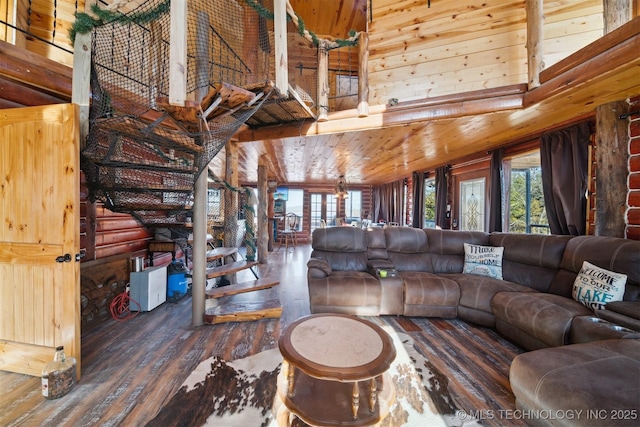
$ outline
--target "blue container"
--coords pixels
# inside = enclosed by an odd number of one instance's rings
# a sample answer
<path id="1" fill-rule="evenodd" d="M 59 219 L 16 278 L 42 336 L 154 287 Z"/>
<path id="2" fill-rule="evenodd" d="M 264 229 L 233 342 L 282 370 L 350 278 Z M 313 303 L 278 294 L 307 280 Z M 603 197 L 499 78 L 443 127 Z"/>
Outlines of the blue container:
<path id="1" fill-rule="evenodd" d="M 167 298 L 170 300 L 176 300 L 181 298 L 187 294 L 188 282 L 186 275 L 186 269 L 181 261 L 174 261 L 167 267 Z"/>

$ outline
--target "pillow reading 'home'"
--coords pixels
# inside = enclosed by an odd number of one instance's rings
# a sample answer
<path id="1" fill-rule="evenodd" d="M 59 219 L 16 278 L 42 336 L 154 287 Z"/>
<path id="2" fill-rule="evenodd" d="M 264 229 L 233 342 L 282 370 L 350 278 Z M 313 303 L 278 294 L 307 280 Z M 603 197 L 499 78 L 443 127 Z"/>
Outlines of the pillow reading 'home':
<path id="1" fill-rule="evenodd" d="M 464 243 L 465 259 L 463 273 L 486 276 L 501 280 L 503 279 L 502 272 L 502 260 L 504 247 L 483 246 Z"/>
<path id="2" fill-rule="evenodd" d="M 613 301 L 621 301 L 624 295 L 627 276 L 623 274 L 609 271 L 596 266 L 584 260 L 580 271 L 574 282 L 572 293 L 573 298 L 587 307 L 593 310 L 600 309 L 604 309 L 607 303 Z"/>

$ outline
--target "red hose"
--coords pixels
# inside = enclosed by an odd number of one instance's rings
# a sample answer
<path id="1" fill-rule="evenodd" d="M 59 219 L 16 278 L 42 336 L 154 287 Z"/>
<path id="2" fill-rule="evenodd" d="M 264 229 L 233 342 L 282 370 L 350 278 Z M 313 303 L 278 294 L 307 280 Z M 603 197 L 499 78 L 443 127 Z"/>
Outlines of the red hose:
<path id="1" fill-rule="evenodd" d="M 135 299 L 131 298 L 129 292 L 126 290 L 120 294 L 115 297 L 112 301 L 110 305 L 110 311 L 113 319 L 117 321 L 126 321 L 136 316 L 140 311 L 140 305 Z M 130 305 L 131 303 L 135 304 L 138 309 L 135 313 L 130 310 Z"/>

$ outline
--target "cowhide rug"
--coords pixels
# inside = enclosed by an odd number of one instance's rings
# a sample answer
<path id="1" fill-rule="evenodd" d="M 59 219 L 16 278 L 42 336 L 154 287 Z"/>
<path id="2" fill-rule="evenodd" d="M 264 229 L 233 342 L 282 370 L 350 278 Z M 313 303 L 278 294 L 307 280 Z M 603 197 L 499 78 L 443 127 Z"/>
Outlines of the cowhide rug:
<path id="1" fill-rule="evenodd" d="M 152 426 L 173 426 L 276 427 L 276 422 L 271 411 L 276 395 L 277 376 L 282 362 L 282 357 L 276 348 L 246 358 L 228 362 L 216 356 L 203 361 L 190 375 L 176 394 L 147 425 Z M 413 341 L 408 335 L 394 331 L 391 326 L 383 327 L 393 338 L 397 353 L 396 359 L 389 370 L 396 390 L 396 403 L 392 406 L 390 414 L 381 422 L 380 427 L 406 426 L 410 427 L 439 426 L 478 426 L 476 420 L 456 417 L 457 409 L 447 389 L 447 378 L 440 373 L 421 355 L 413 348 Z"/>

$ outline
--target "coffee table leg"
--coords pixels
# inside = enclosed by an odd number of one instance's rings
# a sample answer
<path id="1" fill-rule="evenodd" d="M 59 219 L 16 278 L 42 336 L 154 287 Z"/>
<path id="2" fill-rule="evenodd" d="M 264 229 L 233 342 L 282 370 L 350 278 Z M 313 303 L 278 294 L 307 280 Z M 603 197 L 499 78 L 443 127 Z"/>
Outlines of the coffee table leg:
<path id="1" fill-rule="evenodd" d="M 376 404 L 377 398 L 377 385 L 376 378 L 371 378 L 369 381 L 369 407 L 371 412 L 373 412 Z"/>
<path id="2" fill-rule="evenodd" d="M 352 406 L 353 420 L 357 419 L 358 410 L 359 406 L 359 388 L 358 381 L 354 381 L 353 385 L 352 402 Z"/>
<path id="3" fill-rule="evenodd" d="M 294 394 L 294 388 L 295 370 L 295 366 L 290 365 L 289 363 L 287 371 L 287 376 L 288 390 L 287 392 L 289 397 L 292 397 Z"/>

